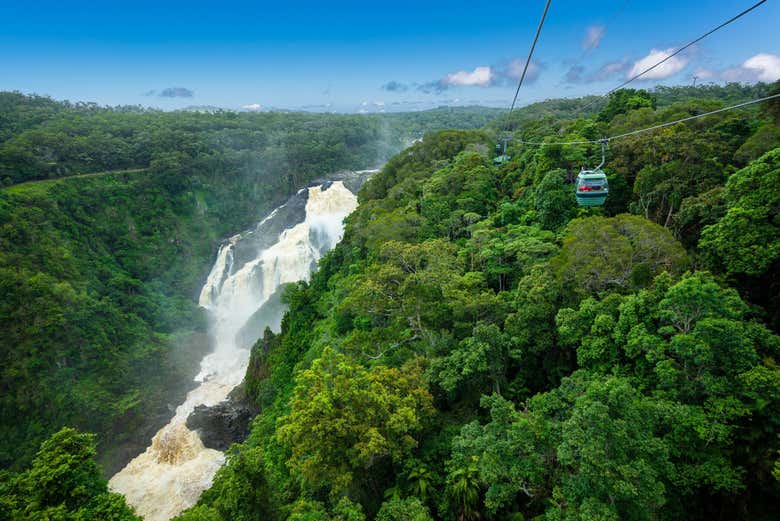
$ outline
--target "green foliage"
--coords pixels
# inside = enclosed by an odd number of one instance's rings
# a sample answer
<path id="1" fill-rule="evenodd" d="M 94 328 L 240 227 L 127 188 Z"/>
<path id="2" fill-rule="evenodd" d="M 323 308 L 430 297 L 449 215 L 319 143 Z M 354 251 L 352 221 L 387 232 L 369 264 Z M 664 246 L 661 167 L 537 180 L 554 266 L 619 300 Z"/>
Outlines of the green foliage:
<path id="1" fill-rule="evenodd" d="M 333 494 L 349 490 L 353 482 L 382 462 L 402 463 L 417 443 L 413 436 L 422 426 L 423 419 L 431 413 L 431 397 L 422 385 L 420 368 L 411 362 L 401 370 L 378 366 L 369 371 L 330 349 L 325 349 L 321 357 L 313 362 L 311 368 L 298 374 L 296 390 L 290 403 L 291 414 L 280 419 L 278 433 L 280 440 L 291 448 L 291 457 L 288 463 L 293 475 L 299 479 L 304 487 L 316 489 L 327 487 Z"/>
<path id="2" fill-rule="evenodd" d="M 206 348 L 205 318 L 190 299 L 205 272 L 214 241 L 227 233 L 228 227 L 245 219 L 226 205 L 228 191 L 239 188 L 243 182 L 209 185 L 201 178 L 200 190 L 175 193 L 157 185 L 147 174 L 130 174 L 62 181 L 51 185 L 22 185 L 0 194 L 0 285 L 5 297 L 0 303 L 0 338 L 3 365 L 0 380 L 8 391 L 0 399 L 2 413 L 0 459 L 3 465 L 23 465 L 31 459 L 35 444 L 65 423 L 100 433 L 101 440 L 119 442 L 167 397 L 185 392 L 182 383 L 194 373 L 197 356 Z M 272 193 L 232 198 L 247 212 L 251 204 L 270 205 Z"/>
<path id="3" fill-rule="evenodd" d="M 189 510 L 177 518 L 181 521 L 187 521 L 219 519 L 229 519 L 237 521 L 248 521 L 255 519 L 258 515 L 267 516 L 272 514 L 276 505 L 271 505 L 270 500 L 269 487 L 266 474 L 260 464 L 263 456 L 262 449 L 258 447 L 244 451 L 230 450 L 227 455 L 229 461 L 228 466 L 220 470 L 215 485 L 204 493 L 204 498 L 209 500 L 209 507 L 197 507 Z"/>
<path id="4" fill-rule="evenodd" d="M 736 152 L 735 156 L 739 161 L 740 164 L 746 164 L 760 157 L 765 153 L 770 151 L 780 143 L 780 124 L 768 122 L 764 124 L 751 136 L 744 142 Z"/>
<path id="5" fill-rule="evenodd" d="M 384 502 L 376 517 L 376 521 L 432 521 L 433 519 L 427 509 L 418 498 L 414 497 L 403 499 L 394 499 Z"/>
<path id="6" fill-rule="evenodd" d="M 489 219 L 471 226 L 471 237 L 465 247 L 464 252 L 468 259 L 468 268 L 471 273 L 484 273 L 488 285 L 495 290 L 502 291 L 515 287 L 519 279 L 530 272 L 533 267 L 543 262 L 557 251 L 554 234 L 536 227 L 512 224 L 497 229 Z"/>
<path id="7" fill-rule="evenodd" d="M 362 511 L 361 505 L 353 503 L 346 497 L 342 497 L 339 501 L 333 508 L 331 512 L 320 502 L 310 500 L 302 499 L 293 504 L 289 510 L 291 514 L 286 518 L 291 521 L 365 521 L 365 517 Z"/>
<path id="8" fill-rule="evenodd" d="M 687 256 L 682 246 L 677 242 L 669 231 L 640 217 L 624 214 L 613 218 L 593 217 L 575 219 L 569 223 L 560 253 L 553 262 L 558 276 L 573 293 L 579 295 L 594 295 L 606 290 L 623 291 L 644 286 L 657 274 L 663 271 L 679 274 L 688 265 Z"/>
<path id="9" fill-rule="evenodd" d="M 456 513 L 458 518 L 466 520 L 479 518 L 480 483 L 478 467 L 477 468 L 478 457 L 473 456 L 464 462 L 457 461 L 449 465 L 446 493 L 445 497 L 449 511 Z M 454 439 L 453 444 L 458 442 Z"/>
<path id="10" fill-rule="evenodd" d="M 543 228 L 551 230 L 557 230 L 567 223 L 576 213 L 576 203 L 571 185 L 565 183 L 566 174 L 565 170 L 555 170 L 547 173 L 535 188 L 534 205 L 540 223 Z"/>
<path id="11" fill-rule="evenodd" d="M 610 94 L 608 102 L 599 114 L 598 119 L 605 122 L 612 121 L 617 114 L 624 114 L 630 111 L 646 107 L 655 109 L 657 104 L 657 99 L 647 91 L 643 90 L 629 89 L 621 89 Z"/>
<path id="12" fill-rule="evenodd" d="M 746 417 L 757 414 L 773 424 L 778 420 L 770 420 L 776 399 L 777 371 L 773 361 L 761 363 L 764 356 L 776 356 L 778 338 L 759 324 L 744 320 L 748 309 L 734 290 L 721 288 L 709 275 L 699 272 L 685 276 L 676 284 L 669 286 L 668 276 L 658 277 L 654 287 L 631 296 L 597 302 L 592 299 L 584 301 L 577 312 L 564 309 L 559 312 L 560 335 L 576 345 L 581 367 L 608 374 L 617 368 L 641 382 L 644 393 L 656 400 L 661 408 L 667 449 L 676 469 L 666 479 L 685 495 L 698 487 L 735 491 L 743 486 L 745 464 L 762 466 L 761 474 L 769 473 L 769 462 L 759 462 L 740 453 L 742 435 L 754 440 L 756 435 L 771 447 L 775 442 L 760 428 L 749 433 L 742 429 Z"/>
<path id="13" fill-rule="evenodd" d="M 101 476 L 94 458 L 96 453 L 94 436 L 80 433 L 72 428 L 64 428 L 45 441 L 41 446 L 32 463 L 32 467 L 18 475 L 10 477 L 0 488 L 0 519 L 15 519 L 46 520 L 51 519 L 81 521 L 100 519 L 120 521 L 135 521 L 140 520 L 126 504 L 122 496 L 108 492 L 106 482 Z"/>
<path id="14" fill-rule="evenodd" d="M 429 131 L 445 128 L 478 128 L 491 119 L 497 110 L 474 107 L 451 108 L 408 114 L 347 115 L 270 112 L 266 113 L 238 113 L 230 111 L 198 112 L 166 112 L 136 107 L 99 107 L 94 104 L 72 104 L 55 102 L 47 98 L 2 92 L 0 99 L 0 179 L 7 177 L 15 184 L 26 181 L 57 178 L 94 172 L 147 168 L 157 171 L 175 170 L 177 174 L 184 173 L 205 161 L 218 166 L 221 172 L 247 172 L 259 168 L 271 172 L 273 177 L 289 178 L 296 187 L 316 175 L 347 168 L 363 168 L 380 163 L 402 148 L 405 143 Z"/>
<path id="15" fill-rule="evenodd" d="M 389 195 L 388 191 L 393 187 L 393 196 L 390 200 L 401 198 L 409 193 L 405 190 L 418 191 L 417 182 L 428 177 L 429 174 L 436 170 L 437 162 L 446 160 L 455 156 L 459 153 L 476 144 L 489 147 L 490 141 L 486 135 L 480 132 L 468 132 L 442 131 L 413 145 L 407 151 L 392 158 L 388 162 L 383 168 L 381 174 L 373 177 L 362 189 L 361 201 L 384 198 Z M 488 160 L 484 158 L 482 162 L 489 165 Z"/>
<path id="16" fill-rule="evenodd" d="M 450 355 L 440 361 L 434 366 L 438 374 L 436 379 L 441 387 L 450 393 L 463 386 L 465 382 L 471 382 L 472 386 L 481 387 L 480 382 L 492 382 L 492 391 L 501 395 L 501 390 L 506 384 L 505 370 L 508 356 L 507 349 L 509 342 L 496 325 L 492 324 L 478 323 L 475 327 L 471 336 L 461 341 L 456 349 L 452 351 Z"/>
<path id="17" fill-rule="evenodd" d="M 64 503 L 70 510 L 86 502 L 106 485 L 101 481 L 97 466 L 94 460 L 95 452 L 94 436 L 79 433 L 75 430 L 66 428 L 57 433 L 43 443 L 33 462 L 32 468 L 27 473 L 30 492 L 34 494 L 31 503 L 44 507 L 55 506 Z"/>
<path id="18" fill-rule="evenodd" d="M 702 234 L 701 246 L 711 266 L 732 274 L 745 274 L 755 276 L 767 272 L 780 255 L 780 148 L 776 148 L 747 167 L 733 174 L 728 180 L 724 193 L 727 208 L 726 213 L 716 224 L 706 227 Z"/>
<path id="19" fill-rule="evenodd" d="M 222 518 L 215 509 L 205 506 L 195 506 L 175 518 L 178 521 L 218 521 Z"/>

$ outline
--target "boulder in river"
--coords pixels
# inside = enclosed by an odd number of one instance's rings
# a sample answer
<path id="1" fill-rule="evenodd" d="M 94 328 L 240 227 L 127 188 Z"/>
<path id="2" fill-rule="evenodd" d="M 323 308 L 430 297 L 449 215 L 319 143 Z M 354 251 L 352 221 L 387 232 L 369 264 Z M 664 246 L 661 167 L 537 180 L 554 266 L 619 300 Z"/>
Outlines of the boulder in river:
<path id="1" fill-rule="evenodd" d="M 259 412 L 259 408 L 248 399 L 243 391 L 243 386 L 239 386 L 229 395 L 228 399 L 214 406 L 198 405 L 187 419 L 186 424 L 189 429 L 197 431 L 204 446 L 215 450 L 224 451 L 233 443 L 238 443 L 244 441 L 248 435 L 251 421 Z"/>

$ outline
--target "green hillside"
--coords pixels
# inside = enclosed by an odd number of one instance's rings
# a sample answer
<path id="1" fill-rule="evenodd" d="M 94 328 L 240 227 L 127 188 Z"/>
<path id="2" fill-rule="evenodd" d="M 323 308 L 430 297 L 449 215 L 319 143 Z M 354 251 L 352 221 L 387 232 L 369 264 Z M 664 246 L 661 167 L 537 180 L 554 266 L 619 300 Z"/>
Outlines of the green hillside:
<path id="1" fill-rule="evenodd" d="M 511 147 L 512 162 L 498 169 L 491 164 L 492 138 L 484 132 L 437 132 L 393 159 L 362 189 L 359 208 L 349 219 L 344 241 L 322 261 L 316 277 L 286 293 L 290 308 L 279 336 L 269 333 L 254 347 L 246 384 L 262 408 L 247 441 L 232 448 L 228 464 L 198 504 L 178 520 L 294 519 L 299 520 L 552 519 L 772 519 L 778 502 L 780 393 L 777 281 L 780 237 L 780 147 L 777 105 L 717 115 L 611 144 L 606 167 L 612 189 L 604 208 L 577 208 L 571 183 L 581 164 L 597 164 L 600 154 L 596 147 Z M 517 118 L 516 134 L 529 139 L 592 139 L 725 106 L 716 99 L 688 99 L 667 105 L 642 90 L 617 95 L 591 119 Z"/>

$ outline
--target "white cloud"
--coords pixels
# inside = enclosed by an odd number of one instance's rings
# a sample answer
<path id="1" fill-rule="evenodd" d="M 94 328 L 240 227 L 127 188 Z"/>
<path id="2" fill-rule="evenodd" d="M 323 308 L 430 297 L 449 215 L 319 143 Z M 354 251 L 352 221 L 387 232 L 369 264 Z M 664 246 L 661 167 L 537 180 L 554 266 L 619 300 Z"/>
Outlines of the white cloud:
<path id="1" fill-rule="evenodd" d="M 760 53 L 750 58 L 743 63 L 743 67 L 756 71 L 758 79 L 761 81 L 770 82 L 780 79 L 780 56 L 766 53 Z"/>
<path id="2" fill-rule="evenodd" d="M 436 93 L 440 94 L 451 87 L 468 86 L 490 87 L 511 85 L 516 83 L 522 74 L 525 60 L 516 59 L 509 62 L 488 66 L 478 66 L 471 70 L 462 70 L 447 74 L 441 80 L 418 84 L 413 84 L 417 90 L 427 94 Z M 537 79 L 544 68 L 544 65 L 533 60 L 529 65 L 525 79 L 527 84 Z"/>
<path id="3" fill-rule="evenodd" d="M 760 53 L 748 59 L 739 66 L 725 70 L 722 74 L 722 78 L 727 81 L 736 81 L 753 82 L 758 81 L 771 82 L 780 79 L 780 56 L 767 53 Z"/>
<path id="4" fill-rule="evenodd" d="M 254 104 L 250 104 L 242 106 L 243 109 L 254 112 L 262 110 L 262 106 L 261 105 L 257 103 L 252 103 Z"/>
<path id="5" fill-rule="evenodd" d="M 706 68 L 700 67 L 695 70 L 693 74 L 697 79 L 704 80 L 714 78 L 716 74 L 715 72 Z"/>
<path id="6" fill-rule="evenodd" d="M 594 49 L 598 47 L 606 32 L 605 26 L 598 25 L 594 25 L 586 28 L 586 34 L 581 43 L 583 49 L 588 50 Z"/>
<path id="7" fill-rule="evenodd" d="M 689 59 L 684 56 L 678 55 L 671 58 L 642 76 L 643 80 L 657 80 L 669 78 L 684 69 L 689 64 Z M 628 72 L 626 76 L 630 78 L 639 74 L 656 63 L 671 55 L 675 50 L 672 48 L 664 50 L 660 50 L 653 48 L 649 54 L 634 63 L 632 67 Z"/>
<path id="8" fill-rule="evenodd" d="M 446 75 L 442 82 L 444 85 L 453 86 L 480 86 L 484 87 L 489 86 L 494 75 L 490 66 L 478 66 L 472 72 L 464 71 L 459 71 L 452 73 Z"/>

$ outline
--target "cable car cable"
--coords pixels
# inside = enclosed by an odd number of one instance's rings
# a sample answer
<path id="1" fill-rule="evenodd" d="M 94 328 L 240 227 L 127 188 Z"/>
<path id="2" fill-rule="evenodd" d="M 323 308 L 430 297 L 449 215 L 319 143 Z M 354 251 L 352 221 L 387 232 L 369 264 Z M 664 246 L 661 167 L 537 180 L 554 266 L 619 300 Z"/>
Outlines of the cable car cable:
<path id="1" fill-rule="evenodd" d="M 551 0 L 547 0 L 543 13 L 536 31 L 536 33 L 531 47 L 524 67 L 511 105 L 507 117 L 507 124 L 509 124 L 509 120 L 514 109 L 520 89 L 523 83 L 527 70 L 529 66 L 544 23 L 548 11 L 551 4 Z"/>
<path id="2" fill-rule="evenodd" d="M 558 145 L 562 146 L 575 145 L 583 145 L 607 142 L 671 126 L 677 124 L 712 115 L 748 106 L 773 99 L 780 98 L 780 93 L 773 95 L 745 102 L 700 114 L 695 115 L 645 128 L 619 134 L 609 137 L 594 140 L 590 140 L 559 142 L 537 142 L 533 141 L 517 140 L 518 143 L 535 146 L 545 146 Z"/>
<path id="3" fill-rule="evenodd" d="M 513 100 L 511 104 L 507 115 L 505 131 L 508 131 L 511 119 L 511 115 L 514 109 L 519 93 L 521 87 L 526 76 L 531 60 L 548 12 L 551 4 L 551 0 L 547 0 L 543 13 L 538 26 L 526 61 L 523 70 L 519 79 L 517 88 L 515 92 Z M 502 150 L 500 143 L 496 143 L 496 150 L 498 154 L 494 159 L 494 164 L 501 165 L 507 162 L 510 158 L 506 155 L 508 138 L 504 136 Z"/>
<path id="4" fill-rule="evenodd" d="M 581 107 L 574 112 L 576 114 L 595 104 L 602 98 L 622 88 L 656 68 L 683 51 L 689 48 L 705 38 L 742 17 L 751 12 L 766 2 L 768 0 L 761 0 L 729 19 L 695 39 L 676 50 L 664 58 L 625 81 L 616 87 L 599 96 L 594 100 Z"/>

